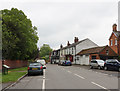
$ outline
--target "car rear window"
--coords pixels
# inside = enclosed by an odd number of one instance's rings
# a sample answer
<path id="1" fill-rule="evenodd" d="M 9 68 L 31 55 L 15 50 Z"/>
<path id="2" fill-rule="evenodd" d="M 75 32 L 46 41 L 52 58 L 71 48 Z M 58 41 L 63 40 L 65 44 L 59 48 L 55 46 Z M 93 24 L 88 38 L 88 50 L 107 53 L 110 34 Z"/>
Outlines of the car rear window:
<path id="1" fill-rule="evenodd" d="M 41 64 L 39 63 L 30 63 L 30 66 L 41 66 Z"/>
<path id="2" fill-rule="evenodd" d="M 40 61 L 41 64 L 45 64 L 45 61 Z"/>
<path id="3" fill-rule="evenodd" d="M 97 63 L 97 61 L 91 61 L 91 63 Z"/>

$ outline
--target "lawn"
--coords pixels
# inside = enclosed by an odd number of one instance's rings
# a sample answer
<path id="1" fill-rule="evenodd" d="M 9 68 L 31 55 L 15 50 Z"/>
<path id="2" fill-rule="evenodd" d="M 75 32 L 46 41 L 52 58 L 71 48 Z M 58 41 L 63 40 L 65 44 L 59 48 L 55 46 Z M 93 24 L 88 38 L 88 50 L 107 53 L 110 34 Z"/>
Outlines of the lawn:
<path id="1" fill-rule="evenodd" d="M 4 75 L 2 75 L 2 83 L 10 82 L 14 82 L 18 80 L 19 78 L 27 73 L 27 67 L 21 67 L 23 68 L 12 69 L 8 70 L 8 74 Z"/>

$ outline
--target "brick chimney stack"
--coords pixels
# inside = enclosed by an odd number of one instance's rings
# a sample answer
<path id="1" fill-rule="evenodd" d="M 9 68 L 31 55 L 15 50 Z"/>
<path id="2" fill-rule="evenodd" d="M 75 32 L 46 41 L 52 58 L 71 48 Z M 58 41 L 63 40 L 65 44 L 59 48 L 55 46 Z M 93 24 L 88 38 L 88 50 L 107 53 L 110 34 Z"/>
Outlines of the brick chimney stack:
<path id="1" fill-rule="evenodd" d="M 75 43 L 79 41 L 78 37 L 75 37 L 74 42 Z"/>
<path id="2" fill-rule="evenodd" d="M 64 47 L 63 46 L 61 43 L 60 48 L 60 49 Z"/>
<path id="3" fill-rule="evenodd" d="M 113 31 L 116 32 L 117 32 L 117 24 L 113 24 Z"/>
<path id="4" fill-rule="evenodd" d="M 67 46 L 71 45 L 70 44 L 68 40 Z"/>

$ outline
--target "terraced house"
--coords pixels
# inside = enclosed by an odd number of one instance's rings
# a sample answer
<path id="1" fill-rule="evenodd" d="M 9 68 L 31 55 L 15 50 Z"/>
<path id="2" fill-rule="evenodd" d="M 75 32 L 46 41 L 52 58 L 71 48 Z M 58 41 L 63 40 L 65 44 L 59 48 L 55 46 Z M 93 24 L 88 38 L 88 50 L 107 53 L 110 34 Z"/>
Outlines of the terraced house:
<path id="1" fill-rule="evenodd" d="M 77 55 L 81 50 L 90 48 L 94 47 L 98 47 L 98 45 L 94 43 L 94 42 L 87 38 L 83 40 L 79 41 L 78 37 L 75 37 L 74 39 L 74 43 L 70 44 L 68 40 L 67 46 L 63 47 L 60 48 L 60 60 L 69 60 L 73 63 L 71 64 L 79 64 L 79 60 L 78 59 L 77 61 L 78 57 L 76 57 L 76 53 Z"/>

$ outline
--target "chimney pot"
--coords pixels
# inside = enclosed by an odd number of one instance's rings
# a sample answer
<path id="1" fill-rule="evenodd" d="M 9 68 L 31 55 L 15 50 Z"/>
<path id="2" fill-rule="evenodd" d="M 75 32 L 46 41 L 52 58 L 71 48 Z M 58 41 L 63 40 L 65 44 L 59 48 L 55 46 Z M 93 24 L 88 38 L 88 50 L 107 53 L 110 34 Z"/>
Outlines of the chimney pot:
<path id="1" fill-rule="evenodd" d="M 68 40 L 67 46 L 71 45 L 70 44 Z"/>
<path id="2" fill-rule="evenodd" d="M 117 30 L 117 24 L 113 24 L 113 31 L 116 32 Z"/>
<path id="3" fill-rule="evenodd" d="M 63 48 L 63 45 L 61 43 L 60 48 Z"/>
<path id="4" fill-rule="evenodd" d="M 79 41 L 78 37 L 75 37 L 74 42 L 75 43 Z"/>

